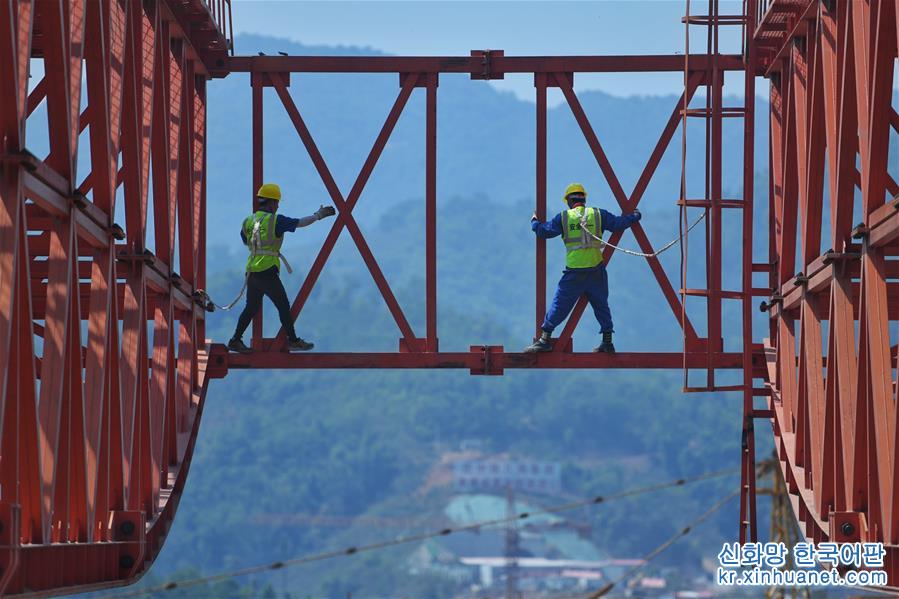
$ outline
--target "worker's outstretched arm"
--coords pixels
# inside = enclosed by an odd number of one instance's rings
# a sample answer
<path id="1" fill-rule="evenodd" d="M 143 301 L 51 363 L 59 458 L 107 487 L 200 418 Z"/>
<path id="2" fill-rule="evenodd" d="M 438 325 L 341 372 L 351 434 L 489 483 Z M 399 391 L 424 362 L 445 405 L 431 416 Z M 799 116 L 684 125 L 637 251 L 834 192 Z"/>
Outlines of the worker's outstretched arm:
<path id="1" fill-rule="evenodd" d="M 603 231 L 615 232 L 624 230 L 630 227 L 634 223 L 640 220 L 641 216 L 640 212 L 636 209 L 633 214 L 617 216 L 605 210 L 600 209 Z"/>
<path id="2" fill-rule="evenodd" d="M 332 216 L 336 213 L 334 208 L 322 206 L 316 212 L 311 215 L 299 218 L 293 218 L 282 215 L 277 215 L 276 228 L 276 236 L 282 236 L 286 232 L 295 232 L 296 228 L 307 226 L 328 216 Z"/>
<path id="3" fill-rule="evenodd" d="M 541 222 L 537 219 L 536 214 L 532 216 L 531 223 L 531 227 L 538 237 L 545 238 L 552 238 L 558 236 L 562 233 L 561 214 L 559 212 L 551 221 Z"/>

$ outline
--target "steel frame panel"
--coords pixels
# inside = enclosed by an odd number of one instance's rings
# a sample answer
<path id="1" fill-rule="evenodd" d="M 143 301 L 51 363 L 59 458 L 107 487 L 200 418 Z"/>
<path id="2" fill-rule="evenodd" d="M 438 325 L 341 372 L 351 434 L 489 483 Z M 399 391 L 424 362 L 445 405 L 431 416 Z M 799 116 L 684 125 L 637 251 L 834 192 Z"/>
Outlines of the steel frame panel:
<path id="1" fill-rule="evenodd" d="M 549 71 L 563 59 L 584 70 L 610 71 L 684 68 L 683 62 L 663 57 L 564 57 L 560 58 L 506 57 L 500 51 L 472 52 L 472 57 L 400 58 L 361 57 L 357 58 L 262 57 L 229 59 L 228 67 L 235 71 L 246 70 L 251 72 L 252 110 L 253 189 L 263 181 L 263 89 L 272 88 L 296 129 L 312 163 L 339 212 L 291 307 L 294 320 L 299 317 L 342 230 L 346 227 L 400 331 L 399 353 L 438 352 L 436 313 L 436 121 L 437 83 L 440 72 L 469 72 L 474 79 L 499 77 L 505 72 L 534 72 L 537 98 L 537 139 L 536 154 L 537 213 L 545 217 L 546 139 L 546 87 L 560 87 L 618 204 L 625 212 L 636 208 L 683 117 L 683 107 L 709 75 L 704 71 L 690 70 L 684 95 L 678 100 L 630 196 L 624 192 L 573 89 L 573 71 Z M 411 94 L 417 86 L 426 89 L 426 185 L 425 336 L 416 336 L 357 224 L 352 213 Z M 400 91 L 348 195 L 344 196 L 335 183 L 329 169 L 288 90 L 291 72 L 392 72 L 400 76 Z M 656 257 L 647 260 L 679 325 L 683 320 L 688 350 L 708 352 L 706 368 L 715 369 L 711 356 L 716 350 L 697 335 L 689 317 L 685 317 L 678 294 Z M 227 361 L 238 366 L 270 364 L 268 354 L 285 349 L 286 339 L 282 329 L 274 339 L 263 338 L 260 314 L 254 320 L 252 347 L 256 352 L 251 358 L 230 356 Z M 538 327 L 545 310 L 545 242 L 537 240 L 535 319 Z M 571 352 L 571 336 L 587 303 L 581 298 L 556 343 L 554 353 Z M 638 223 L 632 229 L 643 252 L 652 253 L 652 245 Z M 390 367 L 398 361 L 382 359 L 381 354 L 367 354 L 366 363 Z M 718 56 L 716 69 L 737 69 L 733 57 Z M 707 56 L 693 56 L 689 65 L 698 69 L 713 62 Z M 306 367 L 307 356 L 297 355 L 285 358 L 299 368 Z M 653 367 L 653 353 L 633 358 L 647 367 Z M 480 361 L 481 346 L 471 346 L 474 357 Z M 614 255 L 612 247 L 604 250 L 607 261 Z M 486 75 L 483 56 L 491 55 Z M 590 364 L 603 365 L 602 358 L 594 357 Z M 610 243 L 618 243 L 621 234 L 612 235 Z M 538 360 L 535 364 L 539 368 L 545 363 Z M 408 356 L 411 365 L 417 359 Z"/>

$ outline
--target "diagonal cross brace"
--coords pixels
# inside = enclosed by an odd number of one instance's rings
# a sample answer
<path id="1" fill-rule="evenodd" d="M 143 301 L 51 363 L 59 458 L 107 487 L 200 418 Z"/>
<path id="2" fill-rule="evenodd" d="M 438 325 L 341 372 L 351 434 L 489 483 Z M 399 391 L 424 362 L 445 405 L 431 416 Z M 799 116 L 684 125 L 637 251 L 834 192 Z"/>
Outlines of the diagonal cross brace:
<path id="1" fill-rule="evenodd" d="M 355 220 L 351 214 L 420 76 L 416 74 L 406 78 L 402 88 L 348 196 L 344 199 L 287 89 L 279 73 L 270 73 L 271 80 L 335 205 L 339 213 L 308 274 L 291 308 L 292 319 L 296 319 L 308 298 L 344 226 L 348 229 L 405 340 L 412 341 L 415 335 L 376 261 Z M 281 330 L 275 340 L 273 349 L 282 349 L 286 342 L 285 332 Z"/>
<path id="2" fill-rule="evenodd" d="M 630 197 L 627 197 L 573 89 L 571 82 L 565 77 L 560 77 L 552 74 L 563 93 L 585 137 L 610 188 L 622 211 L 632 210 L 637 207 L 654 172 L 677 127 L 684 96 L 680 98 Z M 657 257 L 647 257 L 648 263 L 668 302 L 678 322 L 684 330 L 689 342 L 698 338 L 688 316 L 682 314 L 680 301 Z M 586 306 L 586 299 L 581 296 L 555 346 L 560 349 L 566 346 Z M 653 253 L 652 246 L 639 223 L 635 223 L 631 228 L 643 252 Z M 701 74 L 697 73 L 690 78 L 685 92 L 689 101 L 701 81 Z M 604 252 L 605 260 L 610 259 L 613 252 L 612 248 L 607 247 Z M 614 233 L 609 242 L 617 242 L 622 233 Z"/>

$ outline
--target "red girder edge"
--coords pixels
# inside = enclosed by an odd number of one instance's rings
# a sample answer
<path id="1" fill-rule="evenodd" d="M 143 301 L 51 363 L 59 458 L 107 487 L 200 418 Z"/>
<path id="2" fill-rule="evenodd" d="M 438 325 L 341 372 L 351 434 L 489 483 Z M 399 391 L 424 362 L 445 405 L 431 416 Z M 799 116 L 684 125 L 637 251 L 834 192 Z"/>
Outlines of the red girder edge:
<path id="1" fill-rule="evenodd" d="M 17 597 L 43 597 L 102 590 L 130 585 L 140 579 L 147 572 L 162 548 L 172 523 L 185 486 L 195 447 L 210 380 L 215 377 L 209 376 L 208 367 L 211 346 L 207 340 L 206 350 L 198 353 L 198 378 L 201 386 L 192 393 L 197 399 L 194 409 L 193 420 L 190 430 L 182 435 L 189 435 L 180 464 L 168 467 L 170 475 L 177 470 L 173 483 L 160 497 L 161 508 L 152 521 L 147 522 L 142 539 L 134 543 L 96 542 L 89 544 L 61 543 L 25 545 L 13 545 L 3 549 L 14 553 L 12 563 L 21 563 L 24 552 L 68 553 L 82 551 L 94 552 L 104 546 L 111 548 L 139 545 L 139 555 L 142 559 L 137 560 L 127 577 L 111 580 L 102 574 L 104 582 L 80 584 L 49 589 L 39 589 L 33 585 L 29 587 L 30 591 L 16 593 L 15 589 L 21 585 L 17 572 L 11 572 L 10 583 L 3 592 L 12 588 Z M 97 572 L 101 571 L 99 567 L 94 567 Z"/>

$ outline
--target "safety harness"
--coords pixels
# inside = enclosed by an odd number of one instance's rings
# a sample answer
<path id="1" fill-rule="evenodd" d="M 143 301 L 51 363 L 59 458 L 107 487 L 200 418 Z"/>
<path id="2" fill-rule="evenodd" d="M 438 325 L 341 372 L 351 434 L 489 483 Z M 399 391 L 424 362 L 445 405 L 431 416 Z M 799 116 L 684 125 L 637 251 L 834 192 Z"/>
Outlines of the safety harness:
<path id="1" fill-rule="evenodd" d="M 562 212 L 563 239 L 567 250 L 572 251 L 594 248 L 602 250 L 603 242 L 600 236 L 593 235 L 589 230 L 587 208 L 585 208 L 579 219 L 580 232 L 577 238 L 571 235 L 568 224 L 569 212 L 567 211 Z M 598 208 L 589 208 L 593 211 L 594 221 L 594 225 L 597 230 L 601 230 L 601 216 Z"/>
<path id="2" fill-rule="evenodd" d="M 250 252 L 250 257 L 259 256 L 273 256 L 278 258 L 283 262 L 288 274 L 292 274 L 292 267 L 284 256 L 279 251 L 282 240 L 276 237 L 276 222 L 274 213 L 270 213 L 258 219 L 254 218 L 252 231 L 247 245 Z M 268 234 L 265 242 L 262 241 L 260 231 L 262 221 L 269 216 L 272 220 L 269 225 L 268 230 Z"/>
<path id="3" fill-rule="evenodd" d="M 260 218 L 256 219 L 254 214 L 252 230 L 247 241 L 247 246 L 251 256 L 271 256 L 278 257 L 283 263 L 289 275 L 293 273 L 292 268 L 289 262 L 279 251 L 282 240 L 276 237 L 275 231 L 276 227 L 275 214 L 270 212 L 272 220 L 269 225 L 267 239 L 263 241 L 260 231 L 263 220 L 270 216 L 265 214 Z M 243 285 L 237 297 L 227 305 L 223 306 L 214 303 L 202 289 L 200 291 L 208 311 L 211 307 L 226 311 L 230 310 L 239 302 L 246 292 L 250 271 L 246 269 Z"/>

